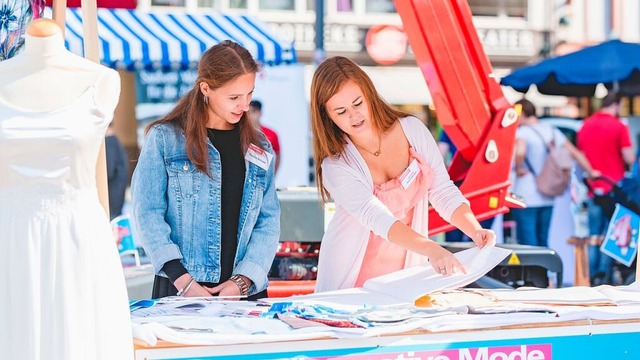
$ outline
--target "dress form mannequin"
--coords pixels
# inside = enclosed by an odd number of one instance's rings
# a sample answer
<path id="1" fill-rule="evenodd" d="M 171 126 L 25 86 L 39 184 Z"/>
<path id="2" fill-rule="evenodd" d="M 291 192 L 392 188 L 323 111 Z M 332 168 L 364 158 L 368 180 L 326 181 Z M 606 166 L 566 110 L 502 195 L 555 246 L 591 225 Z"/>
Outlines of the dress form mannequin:
<path id="1" fill-rule="evenodd" d="M 99 103 L 101 109 L 106 112 L 113 112 L 119 100 L 120 86 L 119 76 L 117 72 L 71 53 L 65 48 L 62 30 L 54 21 L 47 19 L 38 19 L 31 22 L 27 29 L 25 37 L 25 47 L 22 52 L 7 60 L 0 62 L 0 73 L 3 80 L 0 84 L 0 97 L 7 103 L 18 108 L 41 111 L 63 107 L 77 99 L 89 86 L 96 85 L 95 98 Z"/>
<path id="2" fill-rule="evenodd" d="M 118 101 L 120 86 L 118 74 L 112 70 L 72 54 L 65 49 L 61 29 L 50 20 L 34 20 L 27 30 L 25 51 L 0 64 L 0 175 L 0 226 L 4 233 L 0 240 L 0 279 L 0 288 L 17 290 L 6 292 L 0 304 L 0 347 L 4 358 L 34 360 L 133 359 L 133 348 L 126 286 L 121 263 L 108 219 L 100 203 L 96 186 L 96 162 L 104 135 Z"/>
<path id="3" fill-rule="evenodd" d="M 95 86 L 95 99 L 104 113 L 113 113 L 119 100 L 120 88 L 120 79 L 117 72 L 71 53 L 65 48 L 63 34 L 59 25 L 53 20 L 42 18 L 30 22 L 25 35 L 25 47 L 22 52 L 10 59 L 0 62 L 0 71 L 3 81 L 0 85 L 0 99 L 16 108 L 35 111 L 55 110 L 69 104 L 79 97 L 88 87 Z M 97 183 L 100 199 L 107 214 L 108 212 L 105 153 L 103 144 L 97 163 Z"/>

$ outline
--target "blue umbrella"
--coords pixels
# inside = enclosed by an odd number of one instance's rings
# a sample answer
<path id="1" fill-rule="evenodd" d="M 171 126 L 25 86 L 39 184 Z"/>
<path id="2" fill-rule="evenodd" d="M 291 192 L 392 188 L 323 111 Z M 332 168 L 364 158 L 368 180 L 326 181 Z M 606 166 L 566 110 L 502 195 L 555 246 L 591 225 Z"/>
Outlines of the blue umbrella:
<path id="1" fill-rule="evenodd" d="M 617 40 L 611 40 L 569 54 L 543 60 L 533 65 L 518 68 L 501 80 L 501 84 L 509 86 L 520 92 L 526 92 L 531 85 L 535 84 L 540 93 L 551 95 L 578 96 L 593 96 L 597 84 L 602 83 L 609 89 L 616 88 L 624 95 L 640 95 L 640 44 L 628 43 Z"/>

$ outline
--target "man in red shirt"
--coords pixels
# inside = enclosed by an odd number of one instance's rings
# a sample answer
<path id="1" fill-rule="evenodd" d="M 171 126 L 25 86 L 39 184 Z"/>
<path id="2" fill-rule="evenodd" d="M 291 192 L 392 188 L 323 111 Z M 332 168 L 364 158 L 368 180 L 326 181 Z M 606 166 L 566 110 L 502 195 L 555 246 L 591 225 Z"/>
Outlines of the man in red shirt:
<path id="1" fill-rule="evenodd" d="M 627 166 L 633 164 L 635 157 L 627 125 L 617 116 L 620 98 L 617 93 L 611 92 L 602 101 L 601 109 L 585 119 L 582 127 L 577 136 L 577 146 L 585 155 L 594 169 L 600 171 L 603 176 L 617 182 L 623 179 Z M 612 258 L 600 252 L 598 246 L 592 245 L 589 249 L 589 258 L 590 276 L 594 285 L 610 282 Z M 591 236 L 603 236 L 606 232 L 610 214 L 605 214 L 602 208 L 593 201 L 594 194 L 589 193 L 590 199 L 588 203 L 588 210 L 589 230 Z M 596 195 L 603 195 L 608 193 L 613 189 L 609 183 L 602 181 L 592 181 L 591 185 Z"/>
<path id="2" fill-rule="evenodd" d="M 280 146 L 277 133 L 271 129 L 261 124 L 260 120 L 262 115 L 262 103 L 257 100 L 252 100 L 250 103 L 249 114 L 249 119 L 253 122 L 254 126 L 261 130 L 265 135 L 270 142 L 274 150 L 275 154 L 275 170 L 277 174 L 280 162 Z"/>

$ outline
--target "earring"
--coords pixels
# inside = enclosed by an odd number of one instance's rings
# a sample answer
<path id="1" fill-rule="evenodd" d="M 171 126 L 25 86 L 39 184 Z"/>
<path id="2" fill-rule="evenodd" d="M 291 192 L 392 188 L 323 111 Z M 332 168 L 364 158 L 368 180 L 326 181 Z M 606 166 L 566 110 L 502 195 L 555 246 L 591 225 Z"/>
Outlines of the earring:
<path id="1" fill-rule="evenodd" d="M 206 106 L 207 104 L 208 106 L 209 101 L 208 97 L 206 96 L 208 95 L 203 94 L 203 100 Z"/>

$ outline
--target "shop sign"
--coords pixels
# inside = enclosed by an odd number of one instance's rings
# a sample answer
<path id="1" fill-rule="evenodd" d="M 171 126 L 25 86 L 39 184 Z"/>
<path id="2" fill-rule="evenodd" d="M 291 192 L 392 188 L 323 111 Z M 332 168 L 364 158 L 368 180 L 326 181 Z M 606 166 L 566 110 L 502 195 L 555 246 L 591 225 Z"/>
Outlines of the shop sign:
<path id="1" fill-rule="evenodd" d="M 365 41 L 366 51 L 373 60 L 382 65 L 391 65 L 401 60 L 407 52 L 408 41 L 406 33 L 399 27 L 392 25 L 374 25 L 368 30 Z"/>
<path id="2" fill-rule="evenodd" d="M 538 52 L 541 45 L 541 37 L 538 32 L 527 29 L 493 28 L 477 28 L 477 32 L 481 42 L 488 56 L 504 55 L 526 57 L 535 56 Z M 356 52 L 361 52 L 366 41 L 365 36 L 366 29 L 354 24 L 346 24 L 326 23 L 324 29 L 325 51 Z M 298 51 L 313 51 L 315 47 L 315 29 L 313 23 L 279 23 L 273 22 L 269 24 L 273 31 L 286 41 L 295 41 L 295 46 Z M 382 37 L 395 38 L 399 39 L 397 31 L 391 32 L 391 28 L 383 31 Z M 411 53 L 407 45 L 404 53 Z M 368 54 L 373 58 L 377 55 Z M 394 49 L 388 49 L 390 53 Z M 370 28 L 377 28 L 377 25 Z M 400 29 L 394 26 L 393 28 Z"/>
<path id="3" fill-rule="evenodd" d="M 192 88 L 197 76 L 197 69 L 191 69 L 189 70 L 151 71 L 141 70 L 136 72 L 136 94 L 138 103 L 173 103 Z"/>
<path id="4" fill-rule="evenodd" d="M 341 359 L 350 360 L 552 360 L 552 348 L 551 344 L 528 344 L 526 345 L 502 346 L 488 346 L 473 348 L 450 349 L 406 351 L 400 352 L 387 352 L 379 353 L 373 352 L 365 354 L 348 354 L 339 356 Z M 336 359 L 332 356 L 304 356 L 304 359 L 313 360 L 323 360 Z"/>
<path id="5" fill-rule="evenodd" d="M 533 56 L 537 54 L 541 44 L 536 44 L 535 34 L 532 30 L 520 29 L 490 29 L 478 28 L 477 32 L 487 55 L 502 55 L 525 56 Z"/>
<path id="6" fill-rule="evenodd" d="M 341 24 L 325 24 L 324 29 L 324 48 L 328 51 L 336 51 L 359 52 L 363 50 L 362 41 L 363 33 L 357 25 Z M 285 41 L 294 41 L 296 50 L 301 51 L 311 51 L 315 49 L 315 28 L 313 23 L 269 23 L 270 28 Z"/>

